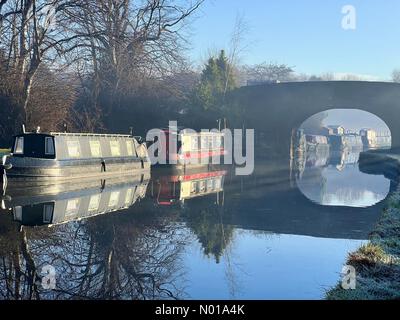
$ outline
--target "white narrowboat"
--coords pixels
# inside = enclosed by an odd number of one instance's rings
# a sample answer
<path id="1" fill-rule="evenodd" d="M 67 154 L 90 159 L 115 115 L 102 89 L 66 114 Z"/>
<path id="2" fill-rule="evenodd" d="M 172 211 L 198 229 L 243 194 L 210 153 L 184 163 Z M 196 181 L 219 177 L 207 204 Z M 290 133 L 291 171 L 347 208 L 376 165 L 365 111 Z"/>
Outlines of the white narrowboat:
<path id="1" fill-rule="evenodd" d="M 15 137 L 11 153 L 4 161 L 4 166 L 8 177 L 20 179 L 27 181 L 31 179 L 48 180 L 68 180 L 75 179 L 133 174 L 150 169 L 150 161 L 145 143 L 139 143 L 137 139 L 129 135 L 99 134 L 69 133 L 54 133 L 24 133 Z"/>

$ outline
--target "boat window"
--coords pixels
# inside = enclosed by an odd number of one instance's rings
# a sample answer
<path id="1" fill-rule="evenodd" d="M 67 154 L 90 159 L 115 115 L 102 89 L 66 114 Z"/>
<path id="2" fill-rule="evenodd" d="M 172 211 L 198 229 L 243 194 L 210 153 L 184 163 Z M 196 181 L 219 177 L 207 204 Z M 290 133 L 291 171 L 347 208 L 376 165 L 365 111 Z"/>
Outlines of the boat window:
<path id="1" fill-rule="evenodd" d="M 198 191 L 198 183 L 199 182 L 196 181 L 192 182 L 191 187 L 191 194 L 196 194 Z"/>
<path id="2" fill-rule="evenodd" d="M 91 196 L 89 203 L 88 211 L 91 212 L 95 212 L 99 210 L 100 203 L 101 197 L 100 195 L 93 195 L 95 196 Z"/>
<path id="3" fill-rule="evenodd" d="M 89 142 L 91 153 L 92 156 L 95 157 L 101 157 L 101 148 L 100 141 L 93 140 Z"/>
<path id="4" fill-rule="evenodd" d="M 134 193 L 132 188 L 128 188 L 130 189 L 127 189 L 125 199 L 125 205 L 128 206 L 133 202 L 133 197 Z"/>
<path id="5" fill-rule="evenodd" d="M 112 156 L 120 156 L 120 145 L 119 141 L 110 141 L 110 145 L 111 151 Z"/>
<path id="6" fill-rule="evenodd" d="M 66 210 L 65 216 L 68 217 L 72 216 L 76 216 L 78 213 L 80 200 L 78 199 L 71 199 L 73 200 L 68 200 Z"/>
<path id="7" fill-rule="evenodd" d="M 52 137 L 46 137 L 45 140 L 45 154 L 48 155 L 55 155 L 55 152 L 54 141 Z"/>
<path id="8" fill-rule="evenodd" d="M 112 207 L 116 207 L 117 206 L 119 201 L 120 193 L 119 191 L 115 192 L 112 192 L 110 196 L 109 204 L 108 206 L 112 208 Z"/>
<path id="9" fill-rule="evenodd" d="M 198 150 L 199 148 L 199 138 L 197 136 L 193 136 L 191 139 L 192 146 L 192 150 Z"/>
<path id="10" fill-rule="evenodd" d="M 209 148 L 211 151 L 213 148 L 213 138 L 211 135 L 209 138 L 208 136 Z"/>
<path id="11" fill-rule="evenodd" d="M 202 192 L 202 193 L 206 191 L 206 181 L 201 181 L 200 184 L 200 192 Z"/>
<path id="12" fill-rule="evenodd" d="M 129 156 L 133 156 L 133 142 L 131 141 L 126 141 L 127 152 Z"/>
<path id="13" fill-rule="evenodd" d="M 214 188 L 214 181 L 213 179 L 209 179 L 207 182 L 207 191 L 212 191 Z"/>
<path id="14" fill-rule="evenodd" d="M 17 137 L 15 142 L 14 153 L 15 154 L 23 154 L 24 152 L 24 137 Z"/>
<path id="15" fill-rule="evenodd" d="M 69 140 L 68 142 L 67 140 L 67 145 L 68 153 L 71 158 L 79 158 L 80 156 L 80 146 L 79 141 L 73 140 Z"/>
<path id="16" fill-rule="evenodd" d="M 217 140 L 218 137 L 217 136 L 213 136 L 213 149 L 217 149 L 219 147 L 218 144 L 218 138 Z"/>
<path id="17" fill-rule="evenodd" d="M 53 212 L 53 208 L 54 208 L 53 204 L 46 204 L 44 205 L 43 214 L 43 223 L 48 223 L 48 224 L 52 222 Z"/>
<path id="18" fill-rule="evenodd" d="M 208 138 L 207 136 L 203 136 L 202 138 L 201 136 L 201 149 L 203 149 L 204 150 L 208 148 Z"/>

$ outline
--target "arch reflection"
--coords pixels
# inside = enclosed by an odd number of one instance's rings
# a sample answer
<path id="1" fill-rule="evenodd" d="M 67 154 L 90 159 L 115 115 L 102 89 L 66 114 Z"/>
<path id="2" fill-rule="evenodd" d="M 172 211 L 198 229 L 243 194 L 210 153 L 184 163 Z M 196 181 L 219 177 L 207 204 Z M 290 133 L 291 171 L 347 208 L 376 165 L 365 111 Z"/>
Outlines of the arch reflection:
<path id="1" fill-rule="evenodd" d="M 391 132 L 387 125 L 380 119 L 374 115 L 361 110 L 351 109 L 347 110 L 341 109 L 333 109 L 315 115 L 306 120 L 299 129 L 294 143 L 295 147 L 294 153 L 297 185 L 303 194 L 312 201 L 319 204 L 329 206 L 368 207 L 377 204 L 386 198 L 390 191 L 391 184 L 390 180 L 378 175 L 369 175 L 360 171 L 358 163 L 361 152 L 373 149 L 385 149 L 391 147 Z"/>

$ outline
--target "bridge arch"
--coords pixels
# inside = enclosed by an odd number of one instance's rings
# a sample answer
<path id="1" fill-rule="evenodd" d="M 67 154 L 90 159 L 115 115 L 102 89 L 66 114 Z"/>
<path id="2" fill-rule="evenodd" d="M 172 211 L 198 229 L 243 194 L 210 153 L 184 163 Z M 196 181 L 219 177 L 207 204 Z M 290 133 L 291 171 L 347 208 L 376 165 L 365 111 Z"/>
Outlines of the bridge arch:
<path id="1" fill-rule="evenodd" d="M 323 131 L 323 127 L 335 125 L 342 125 L 346 132 L 359 133 L 360 130 L 366 128 L 374 129 L 379 136 L 383 136 L 391 137 L 391 130 L 385 122 L 375 114 L 364 110 L 354 108 L 346 109 L 338 109 L 327 107 L 322 111 L 304 120 L 299 127 L 303 129 L 310 134 L 327 134 Z"/>
<path id="2" fill-rule="evenodd" d="M 339 81 L 328 81 L 326 82 L 299 82 L 261 85 L 244 87 L 235 91 L 231 97 L 235 105 L 239 107 L 243 116 L 243 120 L 248 128 L 253 128 L 262 133 L 262 137 L 267 140 L 278 149 L 283 152 L 289 150 L 292 130 L 300 127 L 304 120 L 320 112 L 330 109 L 357 109 L 372 113 L 384 121 L 391 130 L 392 138 L 392 149 L 400 149 L 400 84 L 381 82 Z"/>

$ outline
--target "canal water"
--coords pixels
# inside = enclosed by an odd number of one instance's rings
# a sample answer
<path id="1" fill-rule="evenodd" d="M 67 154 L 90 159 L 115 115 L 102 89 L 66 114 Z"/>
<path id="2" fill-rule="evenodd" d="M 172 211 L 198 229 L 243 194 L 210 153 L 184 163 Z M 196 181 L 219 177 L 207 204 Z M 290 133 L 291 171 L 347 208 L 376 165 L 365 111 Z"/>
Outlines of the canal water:
<path id="1" fill-rule="evenodd" d="M 383 176 L 364 174 L 358 167 L 358 150 L 335 153 L 316 152 L 292 161 L 282 159 L 258 161 L 253 176 L 237 177 L 230 167 L 217 167 L 179 172 L 161 169 L 153 171 L 151 179 L 145 176 L 135 179 L 83 182 L 69 186 L 34 187 L 19 186 L 14 189 L 11 182 L 3 199 L 0 217 L 0 298 L 5 299 L 178 299 L 323 299 L 326 291 L 338 283 L 347 254 L 364 243 L 380 216 L 385 199 L 396 186 Z"/>

